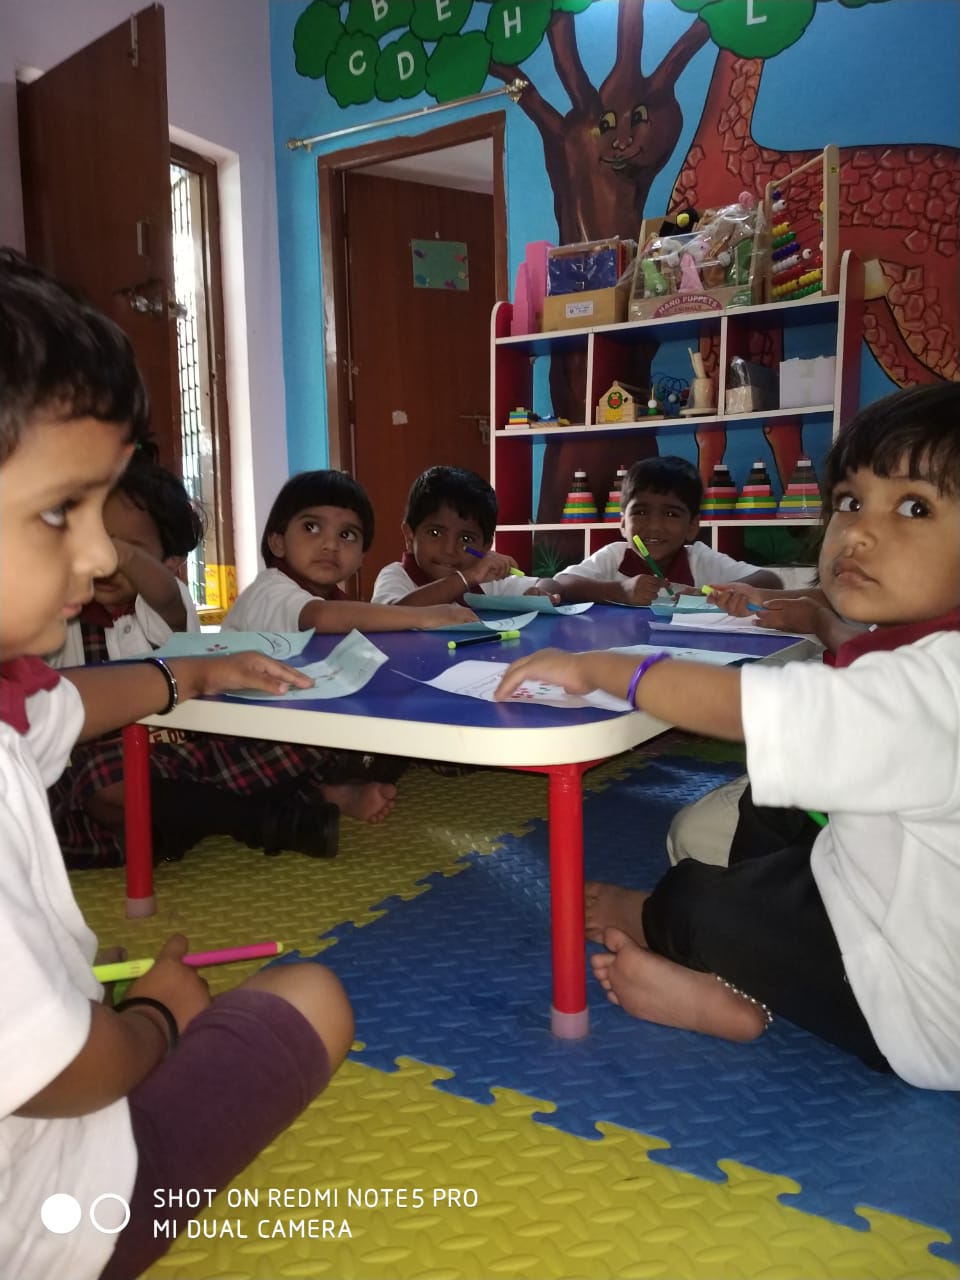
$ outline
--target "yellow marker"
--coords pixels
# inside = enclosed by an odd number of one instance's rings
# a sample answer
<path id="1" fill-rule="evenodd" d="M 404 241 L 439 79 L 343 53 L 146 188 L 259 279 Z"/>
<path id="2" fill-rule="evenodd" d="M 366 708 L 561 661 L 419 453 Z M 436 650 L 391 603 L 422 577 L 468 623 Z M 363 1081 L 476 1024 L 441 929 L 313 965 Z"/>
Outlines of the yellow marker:
<path id="1" fill-rule="evenodd" d="M 656 576 L 662 580 L 666 581 L 665 576 L 649 552 L 646 546 L 639 535 L 634 535 L 633 542 L 637 550 L 641 556 L 648 564 Z"/>

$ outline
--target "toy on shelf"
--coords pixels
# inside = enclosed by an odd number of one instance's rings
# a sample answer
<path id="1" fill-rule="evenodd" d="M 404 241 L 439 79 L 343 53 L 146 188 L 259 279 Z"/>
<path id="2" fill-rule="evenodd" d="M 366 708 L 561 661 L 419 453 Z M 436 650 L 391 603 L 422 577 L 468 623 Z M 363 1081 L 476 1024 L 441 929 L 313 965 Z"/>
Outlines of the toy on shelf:
<path id="1" fill-rule="evenodd" d="M 601 424 L 636 421 L 641 407 L 647 396 L 646 389 L 614 381 L 610 387 L 599 399 L 596 410 L 596 423 Z"/>
<path id="2" fill-rule="evenodd" d="M 535 422 L 540 422 L 539 416 L 536 413 L 521 406 L 517 406 L 516 408 L 510 411 L 508 416 L 507 429 L 526 429 Z"/>
<path id="3" fill-rule="evenodd" d="M 688 348 L 694 375 L 691 387 L 690 399 L 685 407 L 680 409 L 680 415 L 685 416 L 708 415 L 717 413 L 717 395 L 715 379 L 707 376 L 702 356 L 691 348 Z"/>
<path id="4" fill-rule="evenodd" d="M 596 521 L 598 516 L 597 506 L 585 471 L 576 469 L 570 490 L 567 495 L 562 514 L 563 522 L 583 523 Z"/>
<path id="5" fill-rule="evenodd" d="M 838 212 L 839 202 L 839 151 L 831 144 L 805 164 L 767 184 L 764 197 L 765 222 L 770 229 L 770 260 L 766 296 L 768 301 L 792 301 L 821 292 L 832 294 L 837 291 L 839 282 Z"/>
<path id="6" fill-rule="evenodd" d="M 642 223 L 640 248 L 634 269 L 628 318 L 640 319 L 692 312 L 717 311 L 758 301 L 761 272 L 754 273 L 754 251 L 762 221 L 755 196 L 743 191 L 735 204 L 704 211 L 698 218 L 695 210 L 679 216 L 675 223 L 647 219 Z"/>
<path id="7" fill-rule="evenodd" d="M 689 384 L 685 379 L 668 375 L 661 375 L 656 379 L 651 399 L 648 403 L 648 416 L 662 416 L 675 417 L 680 415 L 689 398 Z"/>
<path id="8" fill-rule="evenodd" d="M 627 474 L 627 468 L 621 464 L 617 469 L 614 489 L 610 489 L 605 507 L 603 519 L 608 522 L 619 522 L 622 514 L 621 498 L 623 485 Z"/>
<path id="9" fill-rule="evenodd" d="M 800 455 L 796 463 L 777 510 L 778 517 L 787 518 L 811 518 L 819 516 L 822 506 L 822 499 L 812 461 L 805 455 Z"/>
<path id="10" fill-rule="evenodd" d="M 777 502 L 772 492 L 769 476 L 765 465 L 762 460 L 755 460 L 752 466 L 746 483 L 736 503 L 735 514 L 738 518 L 756 519 L 776 516 Z"/>
<path id="11" fill-rule="evenodd" d="M 719 463 L 714 466 L 709 483 L 705 490 L 702 506 L 702 516 L 707 519 L 732 518 L 735 514 L 739 495 L 726 464 Z"/>

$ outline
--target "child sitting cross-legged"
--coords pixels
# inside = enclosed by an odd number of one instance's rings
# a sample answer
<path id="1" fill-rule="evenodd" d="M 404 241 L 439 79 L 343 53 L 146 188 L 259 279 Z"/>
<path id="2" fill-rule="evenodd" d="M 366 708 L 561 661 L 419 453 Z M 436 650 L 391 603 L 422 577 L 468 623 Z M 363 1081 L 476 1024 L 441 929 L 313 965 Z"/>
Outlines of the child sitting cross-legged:
<path id="1" fill-rule="evenodd" d="M 444 602 L 461 601 L 467 592 L 497 596 L 546 595 L 559 602 L 556 586 L 550 579 L 540 579 L 516 573 L 516 561 L 492 550 L 498 511 L 497 497 L 490 483 L 476 473 L 452 466 L 434 466 L 417 477 L 410 490 L 404 519 L 401 528 L 406 548 L 402 560 L 383 567 L 376 580 L 371 598 L 376 602 L 428 607 Z"/>
<path id="2" fill-rule="evenodd" d="M 92 971 L 98 944 L 75 901 L 52 824 L 45 789 L 56 779 L 74 742 L 171 709 L 179 700 L 241 687 L 273 694 L 310 683 L 303 673 L 258 654 L 101 664 L 58 674 L 41 659 L 64 645 L 66 626 L 93 596 L 94 580 L 113 577 L 118 552 L 102 526 L 102 506 L 147 427 L 147 400 L 128 339 L 111 322 L 9 252 L 0 252 L 0 764 L 0 931 L 6 950 L 0 1005 L 0 1271 L 3 1277 L 126 1280 L 146 1272 L 199 1210 L 188 1208 L 193 1188 L 222 1189 L 287 1128 L 325 1086 L 349 1050 L 354 1030 L 350 1004 L 336 976 L 318 964 L 298 963 L 266 969 L 214 1000 L 197 970 L 182 963 L 188 940 L 173 935 L 115 1008 Z M 77 1209 L 77 1219 L 63 1232 L 47 1216 L 54 1191 Z M 174 1209 L 170 1234 L 155 1231 L 155 1189 L 164 1188 Z"/>
<path id="3" fill-rule="evenodd" d="M 697 592 L 704 584 L 738 581 L 764 588 L 779 588 L 783 585 L 776 574 L 717 552 L 697 539 L 704 486 L 695 467 L 680 456 L 646 458 L 630 466 L 621 491 L 621 529 L 624 540 L 606 545 L 579 564 L 565 568 L 555 579 L 564 602 L 594 601 L 648 606 L 664 585 L 671 591 Z M 663 576 L 658 576 L 632 543 L 638 535 Z"/>
<path id="4" fill-rule="evenodd" d="M 273 855 L 286 850 L 323 858 L 337 854 L 340 815 L 378 822 L 389 814 L 397 792 L 392 780 L 373 780 L 364 770 L 361 757 L 322 748 L 232 736 L 151 729 L 152 817 L 154 852 L 157 859 L 176 860 L 207 835 L 226 835 Z M 188 590 L 174 574 L 203 535 L 202 522 L 181 481 L 152 460 L 146 447 L 137 451 L 104 504 L 103 521 L 118 557 L 115 573 L 94 582 L 94 597 L 68 625 L 65 645 L 49 661 L 60 668 L 147 655 L 177 631 L 199 631 L 199 617 Z M 64 857 L 72 870 L 123 864 L 123 743 L 118 733 L 76 746 L 69 765 L 51 791 L 51 809 Z"/>
<path id="5" fill-rule="evenodd" d="M 778 1014 L 881 1070 L 891 1069 L 914 1086 L 944 1089 L 960 1088 L 960 408 L 960 383 L 937 383 L 899 392 L 863 409 L 839 434 L 824 465 L 824 494 L 831 513 L 819 556 L 819 583 L 832 608 L 843 618 L 876 625 L 840 649 L 836 667 L 807 663 L 733 669 L 669 660 L 669 650 L 642 660 L 611 653 L 539 653 L 519 660 L 506 671 L 497 697 L 505 697 L 526 678 L 550 681 L 578 694 L 598 687 L 627 699 L 659 720 L 746 744 L 748 773 L 758 804 L 823 811 L 830 820 L 797 833 L 792 823 L 742 823 L 728 868 L 686 860 L 669 870 L 651 892 L 594 883 L 586 887 L 586 931 L 608 948 L 591 963 L 609 998 L 635 1017 L 735 1040 L 753 1040 Z"/>

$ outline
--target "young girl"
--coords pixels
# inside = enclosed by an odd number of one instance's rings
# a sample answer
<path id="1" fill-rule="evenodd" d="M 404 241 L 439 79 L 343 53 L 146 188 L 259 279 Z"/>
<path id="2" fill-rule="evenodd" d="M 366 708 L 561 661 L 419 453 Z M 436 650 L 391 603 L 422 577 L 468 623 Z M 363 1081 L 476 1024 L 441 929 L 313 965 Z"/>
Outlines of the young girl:
<path id="1" fill-rule="evenodd" d="M 0 933 L 6 942 L 8 971 L 0 989 L 0 1275 L 125 1280 L 146 1270 L 169 1246 L 168 1238 L 154 1238 L 154 1188 L 170 1189 L 168 1204 L 183 1204 L 187 1188 L 223 1188 L 300 1113 L 345 1057 L 354 1032 L 350 1006 L 336 977 L 314 963 L 268 969 L 214 1001 L 196 970 L 182 964 L 187 939 L 174 935 L 162 949 L 151 971 L 131 985 L 128 999 L 112 1009 L 92 973 L 96 944 L 72 895 L 43 790 L 56 778 L 74 741 L 174 707 L 180 699 L 241 687 L 275 693 L 310 684 L 305 675 L 256 653 L 211 659 L 152 660 L 79 669 L 63 679 L 37 657 L 62 647 L 67 624 L 93 595 L 93 580 L 113 575 L 117 554 L 101 523 L 102 505 L 147 424 L 147 402 L 128 341 L 113 324 L 13 256 L 0 253 L 0 789 Z M 73 1200 L 80 1221 L 64 1234 L 44 1226 L 44 1206 L 54 1192 Z M 176 1213 L 177 1232 L 192 1213 Z"/>
<path id="2" fill-rule="evenodd" d="M 316 857 L 336 854 L 339 814 L 376 820 L 387 816 L 396 788 L 363 776 L 361 766 L 348 754 L 250 739 L 152 729 L 152 806 L 155 853 L 163 859 L 177 859 L 206 835 L 226 834 L 271 854 L 290 849 Z M 181 481 L 158 465 L 142 449 L 137 451 L 104 505 L 103 520 L 117 556 L 117 571 L 94 582 L 94 597 L 68 625 L 66 644 L 51 661 L 62 668 L 146 654 L 167 640 L 174 630 L 199 631 L 199 619 L 187 589 L 174 574 L 202 536 L 202 524 Z M 123 864 L 123 752 L 121 736 L 115 734 L 75 748 L 70 765 L 52 789 L 50 798 L 56 831 L 69 868 L 76 869 Z"/>
<path id="3" fill-rule="evenodd" d="M 641 1018 L 741 1041 L 760 1035 L 776 1012 L 865 1060 L 924 1088 L 960 1088 L 960 758 L 960 384 L 940 383 L 897 393 L 861 411 L 841 432 L 827 460 L 823 487 L 832 512 L 819 559 L 820 582 L 831 607 L 844 618 L 878 625 L 840 648 L 835 668 L 805 663 L 737 670 L 666 661 L 668 651 L 636 663 L 629 655 L 545 652 L 518 661 L 507 670 L 497 696 L 506 697 L 526 678 L 546 679 L 577 693 L 598 687 L 627 698 L 658 719 L 747 744 L 749 779 L 760 804 L 825 810 L 830 822 L 811 839 L 756 823 L 727 869 L 686 860 L 670 870 L 651 893 L 597 884 L 587 885 L 587 933 L 602 937 L 609 953 L 593 958 L 594 972 L 612 1001 Z"/>

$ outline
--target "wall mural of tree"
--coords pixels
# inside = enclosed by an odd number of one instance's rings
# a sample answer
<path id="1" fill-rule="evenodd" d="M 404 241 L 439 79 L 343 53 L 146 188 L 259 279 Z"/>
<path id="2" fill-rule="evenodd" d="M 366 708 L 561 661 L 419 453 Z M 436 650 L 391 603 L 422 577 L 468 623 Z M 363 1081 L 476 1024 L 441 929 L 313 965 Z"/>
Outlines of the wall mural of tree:
<path id="1" fill-rule="evenodd" d="M 483 90 L 489 76 L 507 83 L 519 76 L 531 80 L 522 65 L 546 39 L 560 86 L 571 106 L 563 113 L 530 82 L 518 104 L 540 132 L 560 243 L 636 234 L 652 184 L 672 158 L 684 125 L 676 82 L 694 54 L 712 41 L 717 55 L 695 136 L 678 169 L 668 211 L 726 203 L 743 188 L 759 193 L 766 182 L 798 166 L 815 153 L 762 147 L 752 136 L 752 121 L 765 63 L 801 38 L 823 2 L 855 8 L 882 0 L 672 0 L 692 21 L 650 76 L 642 73 L 645 0 L 620 0 L 611 69 L 596 87 L 585 72 L 577 42 L 576 18 L 596 0 L 313 0 L 299 17 L 294 34 L 295 67 L 300 75 L 324 80 L 341 108 L 374 100 L 389 104 L 425 93 L 443 103 Z M 867 262 L 872 295 L 865 309 L 864 340 L 889 378 L 901 387 L 936 378 L 958 380 L 958 226 L 960 222 L 960 149 L 921 143 L 841 148 L 840 242 Z M 584 365 L 568 358 L 552 362 L 551 391 L 556 413 L 575 418 L 584 400 Z M 573 461 L 562 443 L 549 448 L 544 463 L 541 512 L 555 511 Z M 783 478 L 800 448 L 799 429 L 786 422 L 766 432 Z M 598 440 L 593 460 L 578 440 L 575 459 L 603 484 L 617 463 Z M 724 450 L 723 432 L 698 436 L 701 471 L 706 477 Z M 649 345 L 628 376 L 645 383 L 656 347 Z M 474 8 L 488 11 L 481 28 L 463 30 Z"/>

